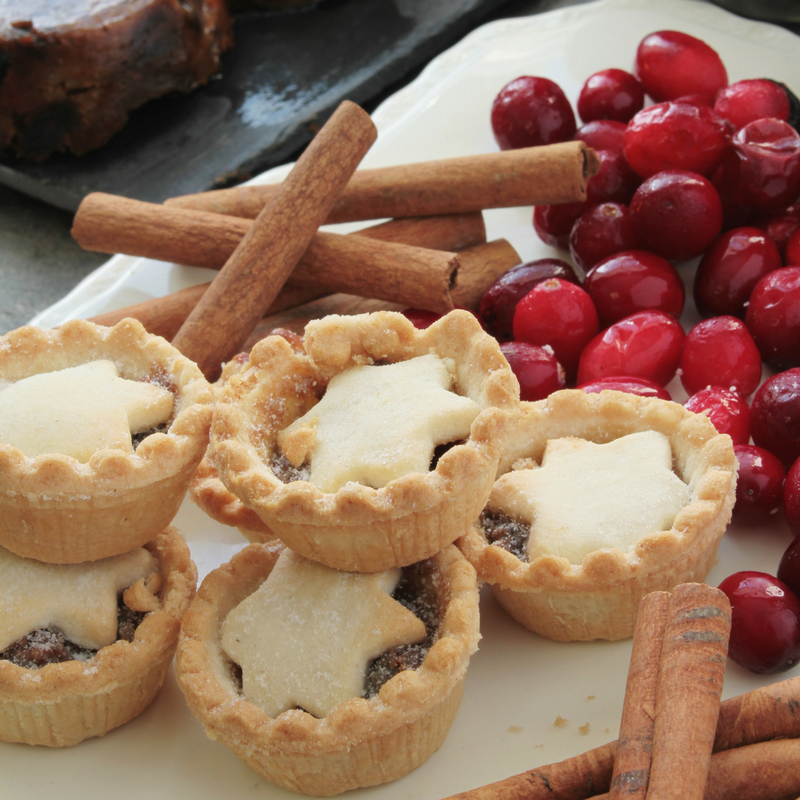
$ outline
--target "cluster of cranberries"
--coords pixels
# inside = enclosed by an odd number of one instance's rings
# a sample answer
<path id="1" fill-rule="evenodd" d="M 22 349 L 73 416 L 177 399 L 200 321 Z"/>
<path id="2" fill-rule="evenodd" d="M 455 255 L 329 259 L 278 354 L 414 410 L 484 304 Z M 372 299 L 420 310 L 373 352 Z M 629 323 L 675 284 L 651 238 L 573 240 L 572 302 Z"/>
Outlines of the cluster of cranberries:
<path id="1" fill-rule="evenodd" d="M 732 574 L 719 586 L 729 595 L 734 613 L 729 655 L 753 672 L 781 672 L 800 660 L 800 260 L 800 142 L 797 100 L 783 85 L 763 78 L 730 84 L 719 54 L 702 41 L 679 31 L 660 31 L 643 38 L 636 53 L 635 74 L 611 68 L 589 76 L 578 97 L 579 129 L 571 105 L 558 85 L 546 78 L 523 76 L 505 85 L 492 104 L 491 125 L 500 148 L 509 149 L 582 139 L 599 154 L 600 170 L 588 183 L 586 202 L 535 207 L 532 226 L 545 243 L 569 250 L 574 265 L 558 259 L 543 259 L 514 267 L 485 292 L 477 316 L 496 338 L 520 382 L 523 400 L 537 400 L 569 384 L 593 392 L 608 388 L 671 399 L 665 386 L 677 373 L 689 397 L 685 405 L 694 412 L 705 412 L 720 431 L 731 435 L 740 467 L 734 517 L 751 523 L 766 520 L 782 506 L 794 538 L 774 576 L 753 572 Z M 673 263 L 701 256 L 692 291 L 697 310 L 706 318 L 686 333 L 678 321 L 686 301 L 684 282 Z M 761 386 L 762 362 L 779 372 Z M 644 109 L 645 95 L 656 102 Z"/>

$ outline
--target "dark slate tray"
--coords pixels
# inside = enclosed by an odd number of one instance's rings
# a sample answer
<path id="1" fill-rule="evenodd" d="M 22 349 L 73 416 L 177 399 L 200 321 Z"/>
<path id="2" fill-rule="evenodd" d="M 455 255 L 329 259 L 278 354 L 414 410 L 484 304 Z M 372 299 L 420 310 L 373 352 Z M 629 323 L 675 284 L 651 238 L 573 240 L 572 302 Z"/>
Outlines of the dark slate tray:
<path id="1" fill-rule="evenodd" d="M 507 0 L 327 0 L 317 7 L 289 14 L 251 12 L 236 16 L 234 48 L 223 56 L 221 72 L 206 85 L 185 96 L 175 94 L 150 102 L 133 113 L 126 128 L 106 145 L 82 157 L 58 154 L 40 165 L 10 158 L 0 159 L 0 182 L 62 208 L 74 210 L 86 193 L 100 191 L 156 202 L 175 196 L 239 182 L 297 154 L 343 98 L 365 105 L 463 36 L 470 29 L 505 4 Z"/>

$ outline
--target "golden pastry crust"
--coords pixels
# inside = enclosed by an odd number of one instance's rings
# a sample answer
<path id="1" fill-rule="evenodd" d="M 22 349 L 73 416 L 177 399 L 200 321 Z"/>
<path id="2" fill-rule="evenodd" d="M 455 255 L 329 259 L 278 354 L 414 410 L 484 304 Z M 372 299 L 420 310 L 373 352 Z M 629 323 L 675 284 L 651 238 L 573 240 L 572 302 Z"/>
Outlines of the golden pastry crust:
<path id="1" fill-rule="evenodd" d="M 205 452 L 212 413 L 213 393 L 197 367 L 163 339 L 150 335 L 136 320 L 124 320 L 110 329 L 82 321 L 69 322 L 50 332 L 28 327 L 20 328 L 0 338 L 0 382 L 14 382 L 34 374 L 66 368 L 99 359 L 113 360 L 123 378 L 166 377 L 175 387 L 174 409 L 168 433 L 156 433 L 145 438 L 133 454 L 111 449 L 98 450 L 86 464 L 66 455 L 50 454 L 30 458 L 11 445 L 0 443 L 0 544 L 18 555 L 52 563 L 76 563 L 117 555 L 145 544 L 169 524 L 179 509 L 194 470 Z"/>
<path id="2" fill-rule="evenodd" d="M 27 669 L 0 659 L 0 740 L 53 747 L 71 746 L 87 738 L 100 736 L 134 718 L 150 704 L 160 689 L 175 652 L 181 619 L 195 594 L 197 572 L 186 544 L 174 528 L 168 528 L 145 546 L 159 560 L 161 580 L 160 597 L 152 595 L 140 584 L 129 590 L 142 607 L 149 602 L 154 608 L 136 629 L 133 642 L 121 640 L 99 650 L 93 659 L 49 664 L 37 669 Z"/>
<path id="3" fill-rule="evenodd" d="M 336 707 L 327 717 L 319 719 L 301 710 L 290 710 L 273 719 L 240 695 L 220 643 L 222 624 L 229 612 L 260 586 L 274 566 L 283 546 L 276 542 L 271 545 L 250 545 L 204 580 L 182 624 L 175 673 L 193 714 L 200 720 L 210 738 L 221 741 L 264 778 L 280 786 L 311 795 L 332 795 L 354 788 L 379 784 L 397 779 L 420 765 L 441 745 L 458 710 L 470 655 L 476 650 L 479 638 L 478 588 L 474 570 L 454 546 L 450 546 L 416 569 L 431 571 L 441 607 L 439 635 L 419 669 L 403 671 L 387 681 L 372 699 L 354 698 Z"/>
<path id="4" fill-rule="evenodd" d="M 386 312 L 350 317 L 331 316 L 307 325 L 305 339 L 307 355 L 299 354 L 282 337 L 270 336 L 254 347 L 246 370 L 231 379 L 216 404 L 209 455 L 227 489 L 258 515 L 280 540 L 300 554 L 339 570 L 374 572 L 423 560 L 454 541 L 478 516 L 490 492 L 505 438 L 509 411 L 518 407 L 518 385 L 494 339 L 485 334 L 471 313 L 456 310 L 420 332 L 401 314 Z M 351 482 L 335 493 L 325 493 L 304 479 L 282 483 L 269 466 L 279 433 L 316 404 L 331 377 L 353 365 L 401 361 L 430 353 L 453 360 L 456 372 L 454 390 L 476 402 L 481 410 L 473 423 L 467 441 L 448 450 L 429 473 L 411 473 L 377 489 Z"/>
<path id="5" fill-rule="evenodd" d="M 645 534 L 628 554 L 612 548 L 589 552 L 580 564 L 572 564 L 565 558 L 546 554 L 526 563 L 498 545 L 490 545 L 477 523 L 457 543 L 508 613 L 528 629 L 555 640 L 623 639 L 632 635 L 640 599 L 649 592 L 670 589 L 683 582 L 702 582 L 716 561 L 718 546 L 730 519 L 735 496 L 737 463 L 730 437 L 718 433 L 706 416 L 693 414 L 677 403 L 611 391 L 588 395 L 580 390 L 564 390 L 536 403 L 522 403 L 497 475 L 507 472 L 517 460 L 529 458 L 539 463 L 548 440 L 572 435 L 601 444 L 637 431 L 656 430 L 668 437 L 673 453 L 675 473 L 690 486 L 690 502 L 677 515 L 670 530 Z"/>

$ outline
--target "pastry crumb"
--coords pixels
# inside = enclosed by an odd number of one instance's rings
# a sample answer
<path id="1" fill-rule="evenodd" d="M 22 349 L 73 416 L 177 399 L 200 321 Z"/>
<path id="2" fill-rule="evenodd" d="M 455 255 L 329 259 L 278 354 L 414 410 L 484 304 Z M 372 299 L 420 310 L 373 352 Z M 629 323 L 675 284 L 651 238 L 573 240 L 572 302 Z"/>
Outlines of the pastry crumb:
<path id="1" fill-rule="evenodd" d="M 554 723 L 554 727 L 561 728 L 566 727 L 569 721 L 558 715 Z"/>
<path id="2" fill-rule="evenodd" d="M 595 695 L 589 695 L 588 697 L 587 695 L 587 700 L 593 700 L 595 699 Z"/>
<path id="3" fill-rule="evenodd" d="M 588 722 L 587 723 L 579 727 L 579 730 L 582 735 L 586 735 L 589 733 L 590 725 Z"/>
<path id="4" fill-rule="evenodd" d="M 508 732 L 513 733 L 521 733 L 524 729 L 520 726 L 512 725 L 508 727 Z"/>

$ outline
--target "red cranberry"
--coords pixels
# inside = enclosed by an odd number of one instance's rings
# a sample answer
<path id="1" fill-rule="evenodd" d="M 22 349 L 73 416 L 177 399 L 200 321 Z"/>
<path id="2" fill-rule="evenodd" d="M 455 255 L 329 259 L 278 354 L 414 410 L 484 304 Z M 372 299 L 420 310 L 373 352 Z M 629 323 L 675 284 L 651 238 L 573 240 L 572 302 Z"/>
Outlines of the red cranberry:
<path id="1" fill-rule="evenodd" d="M 620 69 L 611 69 L 601 70 L 589 77 L 582 88 L 577 103 L 578 114 L 584 122 L 606 119 L 627 123 L 636 112 L 642 109 L 644 102 L 644 89 L 640 81 L 630 73 Z"/>
<path id="2" fill-rule="evenodd" d="M 568 375 L 573 375 L 577 367 L 579 357 L 584 347 L 599 330 L 597 314 L 589 295 L 577 285 L 558 278 L 551 278 L 536 285 L 517 305 L 513 322 L 514 339 L 541 346 L 548 345 L 553 349 L 556 359 L 562 364 Z"/>
<path id="3" fill-rule="evenodd" d="M 585 384 L 607 376 L 633 376 L 645 378 L 665 387 L 675 373 L 679 362 L 681 346 L 685 337 L 683 329 L 673 317 L 660 311 L 649 310 L 635 313 L 615 323 L 595 337 L 585 348 L 581 356 L 578 371 L 578 384 Z"/>
<path id="4" fill-rule="evenodd" d="M 789 119 L 790 105 L 786 92 L 775 82 L 764 79 L 750 79 L 734 83 L 720 90 L 714 102 L 714 109 L 718 115 L 732 124 L 734 130 L 738 130 L 748 123 L 760 118 L 773 118 L 785 121 Z"/>
<path id="5" fill-rule="evenodd" d="M 800 134 L 784 121 L 772 119 L 760 119 L 749 123 L 736 133 L 725 153 L 722 164 L 721 186 L 738 206 L 753 209 L 761 214 L 778 214 L 797 199 L 800 194 Z"/>
<path id="6" fill-rule="evenodd" d="M 740 320 L 731 316 L 720 316 L 701 321 L 688 333 L 682 349 L 680 364 L 681 381 L 688 394 L 693 394 L 710 385 L 717 385 L 736 389 L 744 398 L 754 392 L 761 380 L 762 366 L 759 351 L 748 330 Z"/>
<path id="7" fill-rule="evenodd" d="M 674 99 L 674 102 L 679 103 L 684 103 L 698 107 L 704 107 L 713 108 L 713 102 L 711 102 L 707 96 L 699 94 L 688 94 Z"/>
<path id="8" fill-rule="evenodd" d="M 785 256 L 787 266 L 800 266 L 800 234 L 796 231 L 790 235 L 790 236 L 786 243 Z"/>
<path id="9" fill-rule="evenodd" d="M 542 77 L 522 76 L 510 82 L 502 89 L 493 102 L 491 113 L 491 123 L 496 141 L 502 150 L 514 149 L 548 144 L 571 140 L 576 130 L 575 116 L 569 102 L 560 87 L 552 81 Z"/>
<path id="10" fill-rule="evenodd" d="M 599 171 L 587 182 L 587 203 L 592 204 L 607 202 L 629 203 L 634 193 L 642 181 L 640 177 L 631 169 L 622 153 L 608 150 L 598 150 L 597 153 L 600 163 Z"/>
<path id="11" fill-rule="evenodd" d="M 744 399 L 734 390 L 718 386 L 710 386 L 693 394 L 684 404 L 685 408 L 697 414 L 705 413 L 709 418 L 719 433 L 726 434 L 730 436 L 734 444 L 747 444 L 750 439 L 750 409 Z"/>
<path id="12" fill-rule="evenodd" d="M 764 362 L 778 369 L 800 366 L 800 267 L 785 267 L 771 272 L 762 278 L 756 285 L 751 294 L 745 317 L 745 322 L 756 344 Z"/>
<path id="13" fill-rule="evenodd" d="M 403 315 L 413 323 L 416 328 L 421 329 L 425 329 L 442 317 L 442 314 L 418 308 L 407 308 L 402 311 Z"/>
<path id="14" fill-rule="evenodd" d="M 744 316 L 746 304 L 754 287 L 763 276 L 781 266 L 780 254 L 774 244 L 764 232 L 754 227 L 742 227 L 724 233 L 715 240 L 701 260 L 694 280 L 694 297 L 697 308 L 703 316 L 722 315 Z"/>
<path id="15" fill-rule="evenodd" d="M 778 579 L 784 582 L 797 595 L 800 590 L 800 535 L 798 535 L 790 544 L 784 553 L 778 567 L 777 575 Z"/>
<path id="16" fill-rule="evenodd" d="M 504 341 L 513 339 L 513 319 L 516 306 L 519 300 L 527 294 L 536 284 L 554 276 L 577 284 L 578 279 L 571 265 L 562 260 L 545 258 L 515 266 L 495 280 L 484 293 L 479 304 L 478 317 L 485 329 L 499 340 Z"/>
<path id="17" fill-rule="evenodd" d="M 540 239 L 546 244 L 566 250 L 569 246 L 569 236 L 575 222 L 590 205 L 585 202 L 542 205 L 534 207 L 533 220 L 533 226 Z"/>
<path id="18" fill-rule="evenodd" d="M 636 232 L 644 248 L 671 260 L 682 260 L 692 258 L 703 252 L 720 233 L 722 222 L 722 209 L 718 193 L 707 179 L 698 174 L 681 170 L 669 170 L 657 174 L 645 180 L 636 192 L 631 202 L 631 212 Z"/>
<path id="19" fill-rule="evenodd" d="M 523 342 L 512 341 L 501 344 L 500 348 L 506 358 L 520 385 L 520 399 L 524 401 L 534 401 L 546 398 L 552 392 L 565 388 L 565 373 L 549 346 L 542 347 Z"/>
<path id="20" fill-rule="evenodd" d="M 755 673 L 770 674 L 784 671 L 792 667 L 800 658 L 800 602 L 797 597 L 785 583 L 765 573 L 747 571 L 734 574 L 723 580 L 719 587 L 729 598 L 732 611 L 731 630 L 728 655 L 736 663 Z"/>
<path id="21" fill-rule="evenodd" d="M 597 150 L 609 150 L 622 153 L 623 149 L 624 137 L 627 126 L 623 123 L 612 120 L 595 120 L 582 125 L 576 132 L 573 139 L 584 141 L 587 146 Z"/>
<path id="22" fill-rule="evenodd" d="M 784 513 L 789 528 L 793 535 L 800 536 L 800 457 L 789 467 L 784 486 L 783 499 Z"/>
<path id="23" fill-rule="evenodd" d="M 631 167 L 644 178 L 668 169 L 682 169 L 710 176 L 721 162 L 728 139 L 728 130 L 726 125 L 711 108 L 678 102 L 667 102 L 651 106 L 637 113 L 628 126 L 624 141 L 624 153 Z"/>
<path id="24" fill-rule="evenodd" d="M 762 522 L 777 512 L 781 505 L 786 472 L 781 462 L 765 449 L 749 444 L 735 444 L 734 450 L 738 463 L 735 505 L 733 511 L 734 519 L 740 522 L 750 524 Z"/>
<path id="25" fill-rule="evenodd" d="M 620 203 L 606 202 L 591 206 L 576 220 L 570 233 L 569 246 L 571 256 L 577 267 L 585 272 L 602 259 L 610 255 L 626 250 L 635 249 L 638 245 L 638 239 L 635 232 L 629 207 Z"/>
<path id="26" fill-rule="evenodd" d="M 674 266 L 664 258 L 642 250 L 631 250 L 617 253 L 598 262 L 587 275 L 582 287 L 588 292 L 596 307 L 601 327 L 604 328 L 635 312 L 648 309 L 657 309 L 678 318 L 683 310 L 685 295 L 683 283 Z"/>
<path id="27" fill-rule="evenodd" d="M 754 444 L 771 451 L 788 469 L 800 455 L 800 368 L 794 368 L 777 374 L 766 380 L 755 394 L 751 409 L 751 428 Z"/>
<path id="28" fill-rule="evenodd" d="M 596 393 L 606 390 L 619 391 L 645 397 L 653 397 L 665 400 L 672 400 L 671 395 L 666 389 L 653 381 L 641 377 L 620 375 L 601 378 L 579 385 L 578 388 L 588 393 Z"/>
<path id="29" fill-rule="evenodd" d="M 677 98 L 683 95 L 698 94 L 713 100 L 719 90 L 728 85 L 727 72 L 718 54 L 711 47 L 701 40 L 682 32 L 665 30 L 651 33 L 640 42 L 636 53 L 635 72 L 643 84 L 647 94 L 658 102 Z"/>
<path id="30" fill-rule="evenodd" d="M 796 256 L 798 260 L 793 262 L 786 260 L 786 250 L 789 239 L 794 233 L 800 229 L 800 202 L 790 206 L 783 212 L 777 215 L 759 221 L 755 224 L 766 233 L 776 246 L 785 266 L 800 266 L 800 239 L 797 243 L 798 252 Z"/>

